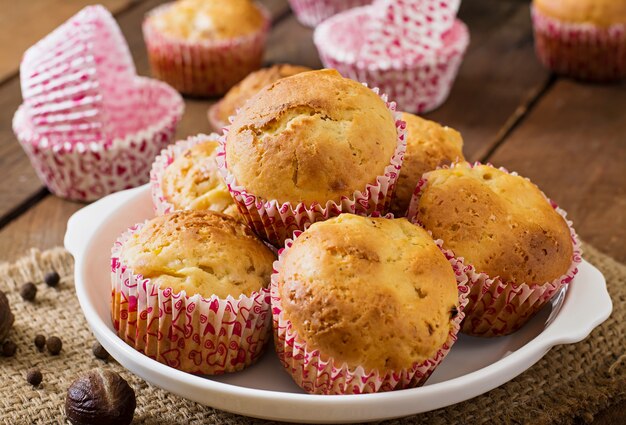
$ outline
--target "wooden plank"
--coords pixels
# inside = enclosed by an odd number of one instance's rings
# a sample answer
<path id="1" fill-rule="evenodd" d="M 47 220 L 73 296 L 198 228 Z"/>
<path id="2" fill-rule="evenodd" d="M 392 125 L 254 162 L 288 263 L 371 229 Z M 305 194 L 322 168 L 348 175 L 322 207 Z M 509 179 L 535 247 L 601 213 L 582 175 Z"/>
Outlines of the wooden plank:
<path id="1" fill-rule="evenodd" d="M 0 13 L 0 47 L 0 81 L 4 81 L 18 72 L 20 60 L 24 51 L 33 44 L 84 7 L 95 2 L 89 0 L 30 0 L 26 1 L 2 2 L 2 13 Z M 141 0 L 100 0 L 99 2 L 114 14 Z"/>
<path id="2" fill-rule="evenodd" d="M 14 77 L 0 86 L 0 144 L 0 179 L 3 183 L 0 187 L 0 217 L 4 216 L 28 199 L 34 194 L 41 190 L 42 186 L 31 167 L 29 162 L 12 133 L 11 122 L 13 114 L 21 102 L 21 98 L 18 79 Z M 149 0 L 137 5 L 118 16 L 118 21 L 130 47 L 139 75 L 149 75 L 149 67 L 141 30 L 141 23 L 146 12 L 166 0 Z M 200 132 L 206 132 L 210 130 L 206 118 L 206 110 L 210 103 L 199 100 L 189 100 L 186 114 L 179 128 L 178 136 L 183 137 Z M 273 17 L 278 18 L 289 12 L 287 0 L 264 0 L 263 2 L 271 12 Z M 23 25 L 28 28 L 34 25 Z"/>
<path id="3" fill-rule="evenodd" d="M 489 159 L 494 165 L 503 166 L 529 178 L 562 207 L 567 211 L 582 239 L 620 261 L 626 261 L 626 158 L 626 85 L 586 85 L 567 80 L 559 80 L 504 143 Z"/>

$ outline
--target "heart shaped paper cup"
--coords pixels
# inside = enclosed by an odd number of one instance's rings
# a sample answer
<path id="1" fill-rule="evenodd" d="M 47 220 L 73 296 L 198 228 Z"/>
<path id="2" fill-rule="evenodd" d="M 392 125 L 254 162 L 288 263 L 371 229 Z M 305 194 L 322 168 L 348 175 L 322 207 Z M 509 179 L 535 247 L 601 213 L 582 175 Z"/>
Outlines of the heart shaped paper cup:
<path id="1" fill-rule="evenodd" d="M 448 97 L 469 42 L 469 33 L 466 26 L 457 19 L 450 30 L 443 35 L 443 48 L 426 55 L 411 57 L 406 57 L 401 61 L 390 61 L 381 56 L 375 60 L 361 60 L 355 52 L 359 52 L 365 39 L 362 33 L 371 18 L 370 13 L 370 5 L 340 13 L 325 21 L 316 28 L 314 35 L 314 41 L 325 67 L 337 69 L 343 76 L 368 83 L 368 85 L 378 87 L 396 101 L 400 110 L 415 113 L 422 113 L 430 111 L 441 105 Z"/>
<path id="2" fill-rule="evenodd" d="M 328 18 L 336 14 L 349 9 L 370 4 L 373 0 L 289 0 L 290 5 L 295 14 L 298 21 L 302 24 L 313 28 Z"/>
<path id="3" fill-rule="evenodd" d="M 198 294 L 189 297 L 184 291 L 175 293 L 169 288 L 161 288 L 150 280 L 134 273 L 123 261 L 120 254 L 124 243 L 141 229 L 144 224 L 139 224 L 132 227 L 118 238 L 112 249 L 111 266 L 112 287 L 111 311 L 113 324 L 119 336 L 127 343 L 150 358 L 180 370 L 197 374 L 221 374 L 240 370 L 255 362 L 263 352 L 267 340 L 271 338 L 271 317 L 269 288 L 264 288 L 247 296 L 220 298 L 215 295 L 209 298 L 202 297 Z"/>
<path id="4" fill-rule="evenodd" d="M 82 141 L 92 141 L 100 139 L 124 117 L 115 113 L 125 101 L 123 94 L 130 90 L 129 85 L 133 83 L 136 72 L 128 46 L 115 20 L 103 6 L 88 6 L 26 51 L 20 66 L 20 78 L 25 111 L 41 136 L 51 139 L 62 139 L 67 141 L 67 132 L 80 126 Z"/>
<path id="5" fill-rule="evenodd" d="M 124 128 L 125 134 L 119 137 L 88 142 L 79 142 L 72 131 L 67 134 L 70 141 L 53 143 L 50 139 L 39 134 L 36 127 L 30 120 L 23 105 L 16 112 L 13 119 L 13 128 L 18 140 L 27 154 L 40 179 L 55 195 L 72 200 L 91 201 L 113 192 L 134 187 L 148 182 L 150 168 L 154 158 L 173 138 L 177 125 L 183 114 L 184 104 L 179 94 L 169 86 L 156 80 L 138 77 L 133 85 L 133 89 L 124 96 L 128 99 L 133 99 L 132 108 L 126 108 L 127 124 Z"/>

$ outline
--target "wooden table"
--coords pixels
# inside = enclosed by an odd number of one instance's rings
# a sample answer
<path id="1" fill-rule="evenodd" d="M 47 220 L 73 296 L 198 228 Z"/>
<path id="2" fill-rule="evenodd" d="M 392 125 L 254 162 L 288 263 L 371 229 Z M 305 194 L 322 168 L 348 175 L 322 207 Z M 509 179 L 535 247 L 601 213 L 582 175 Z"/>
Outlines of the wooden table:
<path id="1" fill-rule="evenodd" d="M 464 137 L 466 158 L 503 166 L 530 178 L 567 211 L 583 240 L 620 261 L 626 260 L 626 85 L 589 85 L 554 76 L 541 67 L 534 54 L 528 0 L 472 0 L 463 2 L 459 16 L 469 27 L 472 40 L 450 97 L 444 105 L 425 117 L 458 129 Z M 32 247 L 44 249 L 62 244 L 67 219 L 84 204 L 62 200 L 48 193 L 37 178 L 11 130 L 12 115 L 21 102 L 18 73 L 19 61 L 24 50 L 90 1 L 84 0 L 30 0 L 26 2 L 15 2 L 0 15 L 0 215 L 0 248 L 3 260 L 13 261 Z M 318 68 L 322 65 L 312 41 L 312 30 L 301 26 L 290 12 L 286 0 L 265 0 L 273 15 L 273 26 L 265 58 L 267 63 L 287 62 Z M 115 14 L 129 44 L 139 73 L 150 75 L 140 27 L 144 13 L 163 1 L 155 0 L 99 0 Z M 180 138 L 211 130 L 206 118 L 206 110 L 212 101 L 186 99 L 186 113 L 176 135 Z M 597 416 L 596 423 L 613 423 L 626 406 L 613 406 Z"/>

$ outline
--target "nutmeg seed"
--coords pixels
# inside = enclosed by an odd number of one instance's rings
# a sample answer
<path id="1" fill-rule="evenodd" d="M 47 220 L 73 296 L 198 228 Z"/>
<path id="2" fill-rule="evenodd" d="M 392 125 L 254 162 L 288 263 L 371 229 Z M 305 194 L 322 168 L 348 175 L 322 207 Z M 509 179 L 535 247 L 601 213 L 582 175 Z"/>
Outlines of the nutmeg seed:
<path id="1" fill-rule="evenodd" d="M 23 300 L 28 301 L 34 301 L 35 298 L 37 293 L 37 289 L 36 285 L 31 282 L 26 282 L 28 283 L 23 284 L 20 289 L 20 294 Z"/>
<path id="2" fill-rule="evenodd" d="M 134 391 L 120 375 L 112 371 L 100 369 L 94 369 L 78 377 L 71 385 L 68 390 L 65 405 L 66 416 L 72 424 L 77 425 L 89 424 L 94 425 L 105 425 L 114 424 L 127 425 L 132 422 L 136 405 L 136 400 Z"/>
<path id="3" fill-rule="evenodd" d="M 0 342 L 4 341 L 8 334 L 12 326 L 14 321 L 14 317 L 11 311 L 10 307 L 9 302 L 4 292 L 0 291 Z"/>

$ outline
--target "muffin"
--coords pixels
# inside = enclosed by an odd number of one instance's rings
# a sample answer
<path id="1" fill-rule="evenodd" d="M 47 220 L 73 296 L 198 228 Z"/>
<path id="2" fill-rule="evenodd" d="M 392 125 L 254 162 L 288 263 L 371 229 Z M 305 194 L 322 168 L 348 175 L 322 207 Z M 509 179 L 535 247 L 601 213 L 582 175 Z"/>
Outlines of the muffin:
<path id="1" fill-rule="evenodd" d="M 396 217 L 405 216 L 414 190 L 421 177 L 425 172 L 433 170 L 440 166 L 446 165 L 459 160 L 464 161 L 464 157 L 462 152 L 463 140 L 460 133 L 453 129 L 405 112 L 401 117 L 406 123 L 406 132 L 407 146 L 402 168 L 397 182 L 395 194 L 391 206 L 391 211 Z"/>
<path id="2" fill-rule="evenodd" d="M 403 122 L 394 116 L 394 104 L 387 104 L 375 92 L 352 80 L 344 78 L 334 70 L 322 70 L 302 73 L 282 79 L 266 87 L 244 105 L 222 137 L 218 162 L 230 191 L 247 223 L 262 237 L 274 244 L 279 245 L 296 230 L 303 230 L 308 224 L 347 212 L 365 215 L 387 212 L 405 147 Z"/>
<path id="3" fill-rule="evenodd" d="M 343 394 L 385 391 L 421 385 L 445 356 L 456 339 L 466 301 L 461 287 L 457 288 L 454 268 L 426 231 L 404 219 L 386 219 L 343 214 L 323 222 L 315 223 L 293 241 L 289 240 L 276 265 L 271 287 L 275 342 L 279 359 L 298 385 L 310 393 L 327 394 Z"/>
<path id="4" fill-rule="evenodd" d="M 351 8 L 372 4 L 372 0 L 289 0 L 290 5 L 294 12 L 298 21 L 302 24 L 310 27 L 314 27 L 326 19 L 338 13 Z"/>
<path id="5" fill-rule="evenodd" d="M 209 211 L 179 211 L 158 217 L 133 227 L 116 241 L 112 251 L 112 319 L 119 336 L 130 345 L 152 358 L 177 369 L 198 374 L 217 374 L 240 370 L 257 360 L 262 352 L 270 331 L 269 291 L 268 286 L 275 256 L 246 226 L 229 216 Z"/>
<path id="6" fill-rule="evenodd" d="M 583 80 L 602 82 L 620 81 L 626 77 L 626 0 L 534 0 L 532 6 L 532 17 L 537 55 L 542 64 L 555 73 Z"/>
<path id="7" fill-rule="evenodd" d="M 252 97 L 264 87 L 282 78 L 294 75 L 306 71 L 310 71 L 310 68 L 300 66 L 285 64 L 279 64 L 268 68 L 264 68 L 251 73 L 239 83 L 229 90 L 222 100 L 216 103 L 209 108 L 208 117 L 211 124 L 216 131 L 228 125 L 230 117 L 235 115 L 238 109 L 242 107 L 246 101 Z"/>
<path id="8" fill-rule="evenodd" d="M 214 96 L 223 94 L 248 74 L 261 66 L 266 38 L 269 28 L 269 13 L 261 6 L 249 0 L 181 0 L 157 7 L 147 15 L 143 25 L 143 31 L 153 75 L 167 82 L 183 94 L 199 96 Z"/>
<path id="9" fill-rule="evenodd" d="M 157 215 L 161 215 L 177 210 L 189 209 L 194 210 L 210 210 L 226 214 L 236 218 L 241 219 L 238 210 L 217 168 L 216 160 L 218 141 L 218 136 L 214 134 L 208 135 L 200 134 L 178 142 L 164 150 L 154 163 L 151 172 L 151 191 L 154 209 Z"/>
<path id="10" fill-rule="evenodd" d="M 425 173 L 410 208 L 409 215 L 431 233 L 434 239 L 442 239 L 444 248 L 463 261 L 472 285 L 463 328 L 464 332 L 474 335 L 489 336 L 505 335 L 514 332 L 530 319 L 550 298 L 571 281 L 577 270 L 577 265 L 580 261 L 580 251 L 574 230 L 565 218 L 565 213 L 552 204 L 536 186 L 526 179 L 491 166 L 461 162 L 448 169 L 441 169 Z"/>

